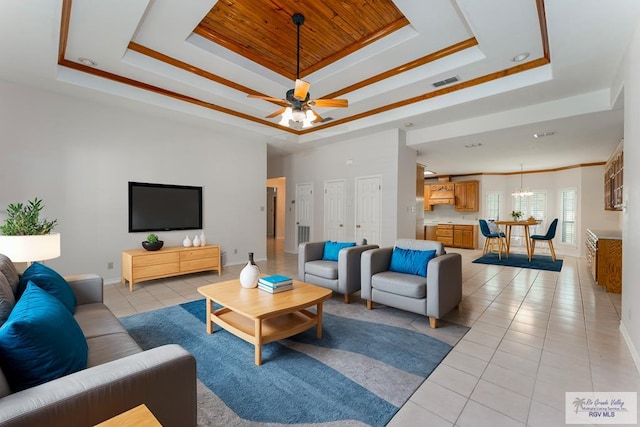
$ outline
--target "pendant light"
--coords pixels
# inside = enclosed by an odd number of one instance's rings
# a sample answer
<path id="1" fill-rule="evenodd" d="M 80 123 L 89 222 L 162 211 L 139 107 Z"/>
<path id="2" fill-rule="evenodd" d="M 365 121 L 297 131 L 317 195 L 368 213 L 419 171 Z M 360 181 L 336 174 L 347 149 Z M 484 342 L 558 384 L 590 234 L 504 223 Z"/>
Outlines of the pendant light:
<path id="1" fill-rule="evenodd" d="M 523 186 L 523 166 L 521 163 L 521 180 L 520 187 L 515 190 L 512 194 L 512 196 L 517 198 L 522 197 L 529 197 L 533 195 L 533 192 Z"/>

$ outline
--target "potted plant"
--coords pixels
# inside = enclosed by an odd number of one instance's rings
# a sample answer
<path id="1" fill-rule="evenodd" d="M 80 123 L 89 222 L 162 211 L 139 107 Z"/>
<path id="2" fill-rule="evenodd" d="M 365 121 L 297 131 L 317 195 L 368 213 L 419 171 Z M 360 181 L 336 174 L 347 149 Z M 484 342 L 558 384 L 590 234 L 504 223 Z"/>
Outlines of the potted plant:
<path id="1" fill-rule="evenodd" d="M 511 212 L 511 215 L 514 221 L 518 222 L 523 215 L 523 212 L 518 210 L 519 211 L 515 211 L 515 210 Z"/>
<path id="2" fill-rule="evenodd" d="M 41 199 L 36 198 L 26 203 L 9 204 L 7 208 L 7 218 L 4 224 L 0 226 L 0 252 L 8 256 L 14 262 L 26 262 L 46 260 L 60 256 L 60 233 L 51 233 L 57 224 L 57 220 L 40 219 L 40 214 L 44 206 Z"/>
<path id="3" fill-rule="evenodd" d="M 143 241 L 142 244 L 143 248 L 149 251 L 156 251 L 162 248 L 164 243 L 163 241 L 159 240 L 158 236 L 152 233 L 147 236 L 147 237 L 146 241 Z"/>

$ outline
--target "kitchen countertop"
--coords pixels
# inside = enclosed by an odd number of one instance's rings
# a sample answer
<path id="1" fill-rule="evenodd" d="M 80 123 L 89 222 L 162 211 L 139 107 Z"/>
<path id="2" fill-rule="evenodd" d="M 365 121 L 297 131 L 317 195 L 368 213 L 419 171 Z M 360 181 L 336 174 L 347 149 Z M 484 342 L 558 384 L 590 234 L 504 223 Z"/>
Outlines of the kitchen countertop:
<path id="1" fill-rule="evenodd" d="M 424 223 L 425 226 L 436 226 L 439 224 L 445 224 L 466 225 L 478 225 L 478 221 L 476 220 L 462 220 L 448 221 L 444 220 L 438 221 L 429 220 L 425 220 Z"/>
<path id="2" fill-rule="evenodd" d="M 602 239 L 622 240 L 621 230 L 601 230 L 587 229 L 597 237 L 595 238 Z"/>

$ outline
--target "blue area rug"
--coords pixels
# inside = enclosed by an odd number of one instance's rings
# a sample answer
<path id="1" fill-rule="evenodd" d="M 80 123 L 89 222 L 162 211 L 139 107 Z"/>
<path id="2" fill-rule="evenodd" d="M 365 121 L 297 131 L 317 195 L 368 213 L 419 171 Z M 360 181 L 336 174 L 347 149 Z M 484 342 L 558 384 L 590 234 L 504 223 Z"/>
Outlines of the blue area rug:
<path id="1" fill-rule="evenodd" d="M 436 339 L 409 329 L 337 316 L 324 312 L 323 317 L 323 339 L 316 339 L 314 328 L 289 339 L 263 345 L 263 366 L 254 365 L 254 346 L 217 327 L 212 335 L 206 334 L 205 319 L 205 300 L 193 302 L 126 317 L 120 319 L 134 339 L 145 349 L 169 343 L 179 343 L 196 357 L 198 379 L 241 419 L 258 423 L 324 423 L 345 421 L 357 421 L 373 426 L 384 426 L 449 352 L 452 346 Z"/>
<path id="2" fill-rule="evenodd" d="M 558 272 L 562 270 L 563 260 L 556 258 L 555 262 L 553 261 L 551 256 L 538 255 L 534 255 L 530 262 L 526 254 L 510 254 L 508 258 L 503 255 L 501 261 L 499 258 L 497 253 L 489 253 L 473 261 L 473 263 L 485 264 L 533 269 L 545 270 Z"/>

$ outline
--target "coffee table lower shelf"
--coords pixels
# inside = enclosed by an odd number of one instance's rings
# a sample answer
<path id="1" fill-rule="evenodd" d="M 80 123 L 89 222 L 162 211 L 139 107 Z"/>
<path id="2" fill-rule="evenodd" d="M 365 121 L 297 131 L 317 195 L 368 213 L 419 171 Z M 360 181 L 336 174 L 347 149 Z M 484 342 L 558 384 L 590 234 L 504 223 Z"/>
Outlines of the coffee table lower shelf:
<path id="1" fill-rule="evenodd" d="M 261 337 L 261 343 L 264 344 L 290 337 L 318 325 L 318 320 L 315 314 L 307 310 L 300 311 L 260 320 L 254 321 L 230 310 L 226 308 L 222 308 L 213 313 L 211 321 L 246 341 L 256 344 L 258 343 L 256 336 Z M 255 328 L 261 327 L 260 334 Z M 321 339 L 321 328 L 319 332 Z"/>

